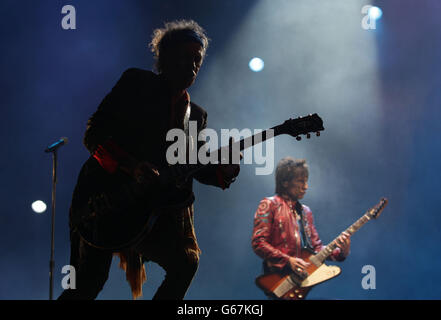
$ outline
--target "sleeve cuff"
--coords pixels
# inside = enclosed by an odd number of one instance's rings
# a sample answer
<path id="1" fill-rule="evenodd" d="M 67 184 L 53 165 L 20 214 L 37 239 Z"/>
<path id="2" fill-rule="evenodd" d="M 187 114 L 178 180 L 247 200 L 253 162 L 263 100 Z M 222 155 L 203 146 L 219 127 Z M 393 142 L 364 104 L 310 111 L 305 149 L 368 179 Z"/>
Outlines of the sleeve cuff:
<path id="1" fill-rule="evenodd" d="M 115 143 L 109 139 L 103 144 L 98 146 L 94 152 L 92 156 L 96 159 L 103 169 L 110 173 L 114 173 L 118 167 L 119 163 L 124 159 L 128 157 L 128 154 Z"/>
<path id="2" fill-rule="evenodd" d="M 118 166 L 118 162 L 113 158 L 112 157 L 108 151 L 100 145 L 98 147 L 93 154 L 93 157 L 96 159 L 103 169 L 110 173 L 114 173 L 116 170 Z"/>
<path id="3" fill-rule="evenodd" d="M 217 180 L 219 185 L 223 190 L 226 189 L 224 178 L 222 173 L 221 168 L 220 166 L 217 166 L 216 170 L 216 174 Z"/>

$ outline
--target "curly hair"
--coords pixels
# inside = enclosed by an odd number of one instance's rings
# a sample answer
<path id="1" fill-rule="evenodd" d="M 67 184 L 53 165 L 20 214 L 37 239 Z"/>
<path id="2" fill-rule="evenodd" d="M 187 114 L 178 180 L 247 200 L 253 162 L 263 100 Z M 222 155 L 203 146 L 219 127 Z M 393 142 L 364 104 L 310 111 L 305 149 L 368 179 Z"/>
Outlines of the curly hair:
<path id="1" fill-rule="evenodd" d="M 167 52 L 169 52 L 174 49 L 177 44 L 189 41 L 194 41 L 201 44 L 204 58 L 208 46 L 209 40 L 203 28 L 196 22 L 192 20 L 175 20 L 177 21 L 167 22 L 164 24 L 164 28 L 159 28 L 154 30 L 151 41 L 149 44 L 150 50 L 154 53 L 155 61 L 155 67 L 158 72 L 162 72 L 163 58 Z"/>
<path id="2" fill-rule="evenodd" d="M 283 185 L 285 182 L 289 182 L 293 179 L 300 176 L 304 176 L 308 177 L 309 175 L 308 165 L 306 164 L 306 160 L 302 159 L 294 159 L 291 157 L 286 157 L 281 159 L 278 164 L 276 168 L 275 178 L 276 182 L 276 194 L 282 194 L 286 193 L 287 188 Z"/>

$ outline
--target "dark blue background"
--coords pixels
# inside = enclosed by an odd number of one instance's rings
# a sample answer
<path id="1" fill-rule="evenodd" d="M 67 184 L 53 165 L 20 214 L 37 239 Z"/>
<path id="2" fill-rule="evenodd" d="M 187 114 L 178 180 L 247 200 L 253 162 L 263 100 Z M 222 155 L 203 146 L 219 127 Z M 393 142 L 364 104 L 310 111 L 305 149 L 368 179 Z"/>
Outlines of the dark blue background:
<path id="1" fill-rule="evenodd" d="M 372 2 L 366 0 L 350 1 L 204 1 L 21 1 L 3 0 L 0 5 L 1 58 L 0 129 L 1 136 L 0 299 L 47 299 L 49 282 L 51 174 L 51 157 L 43 152 L 45 147 L 62 136 L 69 137 L 69 143 L 59 151 L 59 181 L 57 189 L 55 297 L 61 292 L 61 268 L 69 263 L 68 213 L 69 203 L 79 170 L 88 153 L 82 144 L 86 121 L 127 67 L 151 69 L 154 62 L 147 46 L 152 31 L 166 21 L 183 18 L 196 20 L 205 28 L 212 41 L 197 83 L 190 90 L 191 98 L 209 111 L 209 126 L 220 132 L 221 128 L 269 128 L 291 117 L 317 112 L 324 118 L 326 130 L 321 137 L 299 142 L 287 136 L 275 137 L 274 165 L 285 155 L 307 159 L 310 166 L 310 189 L 303 202 L 313 210 L 320 235 L 325 243 L 330 241 L 384 196 L 390 201 L 382 216 L 367 225 L 352 238 L 352 252 L 346 261 L 339 265 L 343 271 L 339 277 L 317 287 L 310 294 L 311 299 L 441 299 L 440 198 L 440 109 L 441 3 L 436 0 L 390 0 L 377 2 L 384 14 L 375 31 L 361 29 L 361 7 Z M 260 200 L 274 193 L 273 175 L 259 176 L 255 174 L 256 164 L 243 164 L 238 181 L 227 191 L 195 183 L 196 230 L 202 251 L 199 270 L 187 294 L 186 299 L 266 299 L 255 286 L 254 280 L 261 270 L 261 262 L 251 249 L 250 242 L 254 213 Z M 131 293 L 123 271 L 117 268 L 117 258 L 113 263 L 109 279 L 98 299 L 131 299 Z M 148 263 L 148 280 L 144 287 L 144 299 L 150 299 L 165 274 L 156 264 Z M 63 30 L 61 8 L 68 3 L 76 8 L 77 30 Z M 373 265 L 376 271 L 376 290 L 364 290 L 361 285 L 363 265 Z M 248 70 L 248 61 L 255 55 L 265 60 L 265 69 L 258 74 Z M 31 209 L 31 203 L 39 198 L 50 206 L 44 214 L 36 214 Z"/>

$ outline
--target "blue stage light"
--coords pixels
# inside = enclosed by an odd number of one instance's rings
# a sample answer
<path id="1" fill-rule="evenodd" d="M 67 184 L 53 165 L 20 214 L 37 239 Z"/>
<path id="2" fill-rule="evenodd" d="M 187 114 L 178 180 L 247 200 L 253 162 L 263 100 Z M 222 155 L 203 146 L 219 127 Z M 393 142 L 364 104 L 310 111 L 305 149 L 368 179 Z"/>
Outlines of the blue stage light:
<path id="1" fill-rule="evenodd" d="M 382 14 L 382 10 L 379 7 L 373 6 L 369 9 L 368 13 L 370 18 L 376 20 L 380 19 L 383 13 Z"/>
<path id="2" fill-rule="evenodd" d="M 46 211 L 47 207 L 47 206 L 43 201 L 39 200 L 36 200 L 38 201 L 33 202 L 31 206 L 34 212 L 38 213 L 42 213 Z"/>
<path id="3" fill-rule="evenodd" d="M 260 72 L 264 67 L 264 61 L 262 59 L 255 57 L 249 61 L 249 67 L 252 71 L 256 72 Z"/>

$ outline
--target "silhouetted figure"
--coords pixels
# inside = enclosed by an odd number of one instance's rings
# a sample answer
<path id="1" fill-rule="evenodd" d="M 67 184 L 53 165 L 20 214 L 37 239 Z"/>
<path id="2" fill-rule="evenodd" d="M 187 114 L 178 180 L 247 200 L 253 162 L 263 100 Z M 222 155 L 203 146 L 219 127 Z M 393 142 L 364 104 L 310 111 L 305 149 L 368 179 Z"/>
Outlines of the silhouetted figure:
<path id="1" fill-rule="evenodd" d="M 124 192 L 116 192 L 114 197 L 94 191 L 103 188 L 116 191 L 130 177 L 136 188 L 155 184 L 157 177 L 157 168 L 167 167 L 166 150 L 172 142 L 166 142 L 166 134 L 170 129 L 179 128 L 188 133 L 188 121 L 197 121 L 198 133 L 207 126 L 207 112 L 191 101 L 187 89 L 193 84 L 204 59 L 208 43 L 204 30 L 196 22 L 184 20 L 166 23 L 164 28 L 155 30 L 150 45 L 155 55 L 157 73 L 134 68 L 126 70 L 111 92 L 105 97 L 95 113 L 89 119 L 83 142 L 92 155 L 82 167 L 74 193 L 70 211 L 71 263 L 76 269 L 76 289 L 66 289 L 58 299 L 94 299 L 102 289 L 107 279 L 113 254 L 120 255 L 121 267 L 125 269 L 134 299 L 142 295 L 142 285 L 146 278 L 144 262 L 153 261 L 165 268 L 166 276 L 153 299 L 183 299 L 197 269 L 200 251 L 194 231 L 193 206 L 194 197 L 192 191 L 190 200 L 178 207 L 163 209 L 151 231 L 129 246 L 116 250 L 104 250 L 93 246 L 79 234 L 79 225 L 84 226 L 91 217 L 89 208 L 94 207 L 93 215 L 109 210 L 119 201 L 124 204 Z M 239 165 L 218 165 L 212 164 L 197 173 L 195 177 L 199 182 L 226 189 L 239 173 Z M 165 196 L 171 201 L 181 196 L 177 188 Z M 186 184 L 186 190 L 192 190 L 192 179 Z M 121 234 L 128 231 L 121 227 Z"/>

